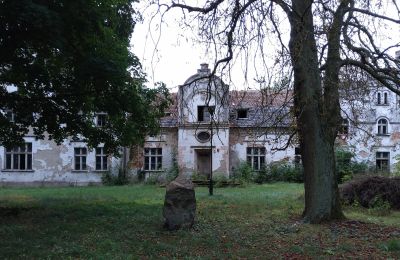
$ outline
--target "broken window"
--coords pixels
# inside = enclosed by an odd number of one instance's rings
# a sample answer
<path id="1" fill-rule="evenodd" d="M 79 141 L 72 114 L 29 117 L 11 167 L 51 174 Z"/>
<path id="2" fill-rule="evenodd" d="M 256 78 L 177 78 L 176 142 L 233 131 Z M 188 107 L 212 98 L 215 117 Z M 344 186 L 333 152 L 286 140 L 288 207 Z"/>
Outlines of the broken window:
<path id="1" fill-rule="evenodd" d="M 248 147 L 247 150 L 247 160 L 248 164 L 252 167 L 252 169 L 257 171 L 262 169 L 262 168 L 265 164 L 265 159 L 266 149 L 263 147 Z"/>
<path id="2" fill-rule="evenodd" d="M 158 171 L 162 169 L 162 148 L 145 148 L 144 151 L 144 160 L 145 158 L 144 169 L 146 171 Z"/>
<path id="3" fill-rule="evenodd" d="M 78 171 L 82 171 L 87 169 L 86 161 L 87 153 L 87 148 L 74 148 L 74 155 L 75 167 L 74 169 Z"/>
<path id="4" fill-rule="evenodd" d="M 247 119 L 248 117 L 248 110 L 246 109 L 238 109 L 237 112 L 237 119 Z"/>
<path id="5" fill-rule="evenodd" d="M 96 160 L 96 170 L 99 171 L 105 171 L 108 169 L 107 160 L 108 157 L 107 154 L 106 155 L 103 147 L 98 147 L 94 150 L 96 151 L 96 156 L 95 154 Z"/>
<path id="6" fill-rule="evenodd" d="M 388 121 L 385 119 L 379 119 L 378 122 L 378 135 L 384 135 L 388 134 Z"/>
<path id="7" fill-rule="evenodd" d="M 23 170 L 32 170 L 32 143 L 26 143 L 23 145 L 11 148 L 6 148 L 6 156 L 5 169 L 8 170 Z"/>
<path id="8" fill-rule="evenodd" d="M 215 106 L 198 106 L 198 117 L 197 117 L 199 122 L 210 122 L 215 110 Z"/>
<path id="9" fill-rule="evenodd" d="M 390 153 L 388 152 L 376 152 L 376 167 L 377 171 L 389 172 L 389 163 Z"/>

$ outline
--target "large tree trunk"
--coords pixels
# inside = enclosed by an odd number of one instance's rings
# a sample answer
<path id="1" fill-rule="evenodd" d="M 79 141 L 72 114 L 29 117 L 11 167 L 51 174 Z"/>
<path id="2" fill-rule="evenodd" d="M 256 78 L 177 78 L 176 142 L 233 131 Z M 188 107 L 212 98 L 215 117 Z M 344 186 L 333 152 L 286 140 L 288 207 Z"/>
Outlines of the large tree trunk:
<path id="1" fill-rule="evenodd" d="M 335 171 L 334 140 L 333 133 L 335 133 L 338 114 L 339 110 L 331 111 L 327 111 L 324 106 L 324 102 L 321 79 L 318 63 L 318 58 L 313 26 L 312 5 L 312 0 L 293 0 L 293 11 L 290 18 L 291 30 L 290 50 L 294 72 L 294 92 L 295 112 L 300 142 L 301 152 L 305 176 L 305 200 L 304 221 L 312 223 L 317 223 L 343 217 L 340 204 L 337 181 Z M 333 115 L 325 112 L 333 112 Z M 335 121 L 330 119 L 335 117 Z"/>

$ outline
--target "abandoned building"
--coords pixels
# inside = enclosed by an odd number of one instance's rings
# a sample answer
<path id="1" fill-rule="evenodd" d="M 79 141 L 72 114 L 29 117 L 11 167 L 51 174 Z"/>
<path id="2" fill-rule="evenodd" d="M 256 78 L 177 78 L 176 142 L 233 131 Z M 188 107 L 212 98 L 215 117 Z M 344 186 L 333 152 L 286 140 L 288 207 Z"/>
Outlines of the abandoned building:
<path id="1" fill-rule="evenodd" d="M 124 148 L 123 159 L 106 155 L 102 147 L 90 149 L 81 141 L 66 140 L 60 146 L 49 140 L 36 140 L 34 135 L 25 136 L 25 145 L 8 149 L 0 146 L 0 184 L 61 184 L 84 185 L 101 182 L 101 175 L 107 171 L 115 171 L 126 166 L 133 175 L 143 171 L 147 175 L 161 175 L 177 164 L 181 173 L 209 175 L 211 168 L 214 175 L 231 176 L 234 171 L 242 162 L 246 162 L 255 170 L 260 170 L 265 164 L 278 161 L 285 161 L 289 163 L 301 161 L 293 129 L 293 120 L 291 116 L 292 96 L 291 91 L 233 91 L 219 78 L 211 75 L 207 64 L 202 64 L 196 74 L 188 78 L 173 96 L 174 101 L 161 121 L 161 133 L 156 136 L 148 136 L 143 146 Z M 390 171 L 398 161 L 400 133 L 400 99 L 393 93 L 381 87 L 372 87 L 367 91 L 353 96 L 347 92 L 342 95 L 343 125 L 337 139 L 337 145 L 356 154 L 354 160 L 368 163 L 377 170 Z M 95 124 L 100 126 L 105 119 L 103 114 L 96 115 Z M 12 121 L 12 113 L 8 117 Z"/>

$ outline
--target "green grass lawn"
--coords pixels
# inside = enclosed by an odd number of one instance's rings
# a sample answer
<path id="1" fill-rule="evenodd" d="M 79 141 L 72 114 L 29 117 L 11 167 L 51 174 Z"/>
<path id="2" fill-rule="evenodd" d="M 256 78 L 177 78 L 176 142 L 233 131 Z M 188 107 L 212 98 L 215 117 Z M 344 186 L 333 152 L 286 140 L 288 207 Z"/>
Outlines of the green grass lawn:
<path id="1" fill-rule="evenodd" d="M 197 208 L 197 223 L 192 230 L 169 232 L 162 229 L 162 208 L 165 189 L 155 186 L 147 186 L 44 188 L 0 188 L 0 259 L 15 258 L 78 258 L 115 259 L 138 258 L 256 258 L 269 259 L 286 258 L 400 258 L 400 212 L 393 212 L 379 217 L 379 212 L 351 207 L 345 209 L 348 220 L 340 222 L 318 225 L 303 224 L 300 217 L 303 207 L 303 186 L 299 184 L 278 184 L 252 185 L 245 188 L 216 188 L 214 196 L 210 197 L 206 188 L 196 188 Z"/>

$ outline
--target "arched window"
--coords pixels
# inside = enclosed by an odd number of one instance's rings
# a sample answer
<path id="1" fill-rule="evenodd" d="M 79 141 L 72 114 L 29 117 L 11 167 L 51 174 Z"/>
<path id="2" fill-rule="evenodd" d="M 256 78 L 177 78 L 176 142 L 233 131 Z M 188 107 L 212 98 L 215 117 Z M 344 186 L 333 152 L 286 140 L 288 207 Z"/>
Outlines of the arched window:
<path id="1" fill-rule="evenodd" d="M 381 103 L 381 92 L 378 92 L 377 95 L 377 104 L 380 105 Z"/>
<path id="2" fill-rule="evenodd" d="M 388 134 L 388 121 L 385 119 L 379 119 L 378 122 L 378 135 L 384 135 Z"/>
<path id="3" fill-rule="evenodd" d="M 388 105 L 388 94 L 389 93 L 385 92 L 383 94 L 383 103 L 384 105 Z"/>

